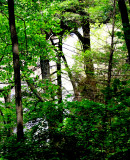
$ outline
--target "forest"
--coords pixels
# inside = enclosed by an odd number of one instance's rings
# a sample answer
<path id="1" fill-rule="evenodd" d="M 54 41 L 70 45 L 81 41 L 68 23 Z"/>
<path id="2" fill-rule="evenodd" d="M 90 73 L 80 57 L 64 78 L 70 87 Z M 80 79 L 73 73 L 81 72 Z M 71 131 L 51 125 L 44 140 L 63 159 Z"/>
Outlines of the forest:
<path id="1" fill-rule="evenodd" d="M 129 116 L 130 92 L 130 16 L 130 0 L 0 0 L 0 160 L 128 160 L 129 144 L 130 144 L 129 135 L 130 120 Z"/>

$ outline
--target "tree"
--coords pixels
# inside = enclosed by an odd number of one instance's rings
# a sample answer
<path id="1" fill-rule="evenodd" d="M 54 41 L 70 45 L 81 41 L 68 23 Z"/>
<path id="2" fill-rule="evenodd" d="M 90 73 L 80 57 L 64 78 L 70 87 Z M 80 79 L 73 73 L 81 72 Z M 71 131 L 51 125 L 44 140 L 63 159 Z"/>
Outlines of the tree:
<path id="1" fill-rule="evenodd" d="M 15 22 L 14 7 L 14 1 L 12 0 L 8 0 L 8 4 L 9 18 L 9 23 L 11 35 L 12 44 L 13 56 L 14 75 L 15 83 L 15 100 L 16 104 L 17 120 L 17 140 L 20 141 L 24 138 L 23 127 L 23 116 L 22 103 L 21 90 L 21 86 L 20 69 L 19 53 L 18 46 L 18 40 L 16 30 Z"/>
<path id="2" fill-rule="evenodd" d="M 115 0 L 114 0 L 113 7 L 113 19 L 112 30 L 111 39 L 111 43 L 110 56 L 108 70 L 108 87 L 110 87 L 111 78 L 112 64 L 113 57 L 114 51 L 114 35 L 115 21 L 116 8 L 116 4 Z"/>
<path id="3" fill-rule="evenodd" d="M 66 7 L 64 7 L 63 12 L 66 13 L 70 13 L 70 15 L 72 15 L 74 14 L 79 16 L 79 18 L 73 20 L 67 20 L 67 19 L 64 15 L 64 25 L 67 30 L 69 30 L 70 33 L 74 33 L 78 38 L 81 43 L 81 47 L 83 51 L 84 59 L 84 71 L 86 75 L 82 82 L 80 79 L 78 86 L 79 84 L 79 89 L 77 89 L 78 93 L 77 94 L 77 99 L 79 95 L 83 98 L 88 98 L 92 100 L 96 99 L 95 98 L 96 87 L 96 83 L 94 75 L 94 68 L 93 61 L 90 55 L 88 54 L 91 52 L 90 35 L 90 24 L 89 13 L 85 10 L 84 12 L 84 6 L 87 7 L 88 7 L 84 1 L 82 2 L 78 2 L 75 4 L 74 5 L 72 1 L 72 5 L 70 5 Z M 80 27 L 82 27 L 83 35 L 78 31 L 79 26 Z"/>
<path id="4" fill-rule="evenodd" d="M 12 16 L 14 18 L 13 23 L 12 44 L 10 44 L 8 18 L 8 6 L 6 0 L 1 0 L 0 6 L 2 9 L 0 12 L 1 27 L 0 34 L 0 95 L 0 157 L 4 159 L 46 159 L 44 160 L 53 159 L 67 160 L 72 159 L 87 159 L 91 160 L 108 159 L 127 159 L 129 136 L 128 137 L 129 116 L 128 112 L 129 98 L 129 85 L 127 81 L 128 78 L 126 74 L 128 65 L 125 60 L 126 56 L 126 48 L 124 44 L 124 38 L 120 28 L 121 25 L 118 19 L 119 15 L 115 13 L 116 6 L 115 5 L 116 0 L 79 0 L 56 0 L 54 1 L 50 0 L 46 1 L 38 0 L 16 0 L 15 3 L 16 14 Z M 23 143 L 16 143 L 16 135 L 14 129 L 12 134 L 9 133 L 12 126 L 15 128 L 15 98 L 10 91 L 16 82 L 16 77 L 17 73 L 18 82 L 22 82 L 21 87 L 15 89 L 21 89 L 22 101 L 25 128 L 24 137 L 26 137 Z M 73 88 L 75 99 L 69 95 L 64 98 L 64 86 L 65 88 L 64 78 L 68 80 L 69 78 Z M 64 52 L 65 42 L 65 38 L 71 38 L 72 39 L 76 37 L 77 45 L 73 44 L 65 44 L 78 50 L 69 49 L 73 52 L 77 53 L 70 55 L 70 52 Z M 93 86 L 98 90 L 98 96 L 102 91 L 101 100 L 97 98 L 98 103 L 94 102 L 95 98 Z M 68 63 L 70 56 L 74 56 L 75 64 L 72 66 Z M 14 65 L 16 60 L 18 65 Z M 9 13 L 12 15 L 12 9 Z M 58 43 L 55 44 L 55 38 Z M 13 47 L 13 56 L 11 51 Z M 16 103 L 18 99 L 16 94 Z M 68 91 L 71 91 L 70 87 Z"/>
<path id="5" fill-rule="evenodd" d="M 121 14 L 121 18 L 123 27 L 124 35 L 125 40 L 128 52 L 128 56 L 129 62 L 130 64 L 130 27 L 128 14 L 126 4 L 125 5 L 125 0 L 118 0 L 118 2 L 119 10 Z"/>

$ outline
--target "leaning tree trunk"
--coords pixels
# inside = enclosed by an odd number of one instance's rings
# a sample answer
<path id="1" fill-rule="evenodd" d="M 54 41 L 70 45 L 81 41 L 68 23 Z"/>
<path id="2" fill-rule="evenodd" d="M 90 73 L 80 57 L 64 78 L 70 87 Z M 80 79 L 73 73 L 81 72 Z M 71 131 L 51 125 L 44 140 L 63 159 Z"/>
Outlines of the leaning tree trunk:
<path id="1" fill-rule="evenodd" d="M 18 44 L 18 40 L 16 30 L 15 23 L 14 6 L 14 1 L 12 0 L 8 0 L 9 19 L 9 23 L 11 35 L 12 44 L 13 56 L 13 63 L 14 71 L 15 87 L 15 98 L 16 106 L 17 122 L 17 140 L 20 141 L 24 138 L 23 127 L 23 115 L 22 104 L 21 89 L 21 85 L 20 68 L 19 53 Z"/>
<path id="2" fill-rule="evenodd" d="M 121 15 L 122 23 L 123 27 L 124 35 L 125 40 L 128 52 L 128 60 L 130 64 L 130 27 L 128 14 L 126 4 L 125 5 L 125 0 L 118 0 L 118 4 Z"/>
<path id="3" fill-rule="evenodd" d="M 69 78 L 71 82 L 73 88 L 75 100 L 76 99 L 78 98 L 78 93 L 76 83 L 71 71 L 66 59 L 66 58 L 63 52 L 62 53 L 62 58 L 64 62 L 64 64 L 66 68 L 68 75 Z"/>

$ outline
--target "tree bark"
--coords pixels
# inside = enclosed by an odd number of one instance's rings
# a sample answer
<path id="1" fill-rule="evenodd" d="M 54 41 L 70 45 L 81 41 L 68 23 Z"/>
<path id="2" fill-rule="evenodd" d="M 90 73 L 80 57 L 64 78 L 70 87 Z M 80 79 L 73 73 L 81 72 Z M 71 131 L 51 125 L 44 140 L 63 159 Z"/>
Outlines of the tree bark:
<path id="1" fill-rule="evenodd" d="M 57 54 L 57 78 L 58 92 L 58 103 L 60 104 L 62 101 L 62 86 L 61 73 L 61 62 L 62 48 L 62 36 L 60 36 L 59 39 L 59 44 L 58 49 L 59 47 L 59 52 Z"/>
<path id="2" fill-rule="evenodd" d="M 11 35 L 12 44 L 13 56 L 13 63 L 14 71 L 15 87 L 15 98 L 16 106 L 17 122 L 17 141 L 19 141 L 23 140 L 24 136 L 23 129 L 23 115 L 22 104 L 21 89 L 21 85 L 20 68 L 19 53 L 18 44 L 18 40 L 16 30 L 15 23 L 14 6 L 14 1 L 12 0 L 8 0 L 8 4 L 9 18 L 9 23 Z"/>
<path id="3" fill-rule="evenodd" d="M 42 56 L 40 56 L 40 63 L 42 76 L 43 81 L 45 79 L 50 79 L 50 69 L 49 60 L 45 58 L 47 57 Z"/>
<path id="4" fill-rule="evenodd" d="M 93 75 L 94 73 L 94 68 L 92 60 L 92 58 L 85 53 L 88 49 L 89 52 L 91 47 L 90 44 L 90 23 L 88 17 L 87 20 L 83 16 L 82 22 L 83 36 L 83 43 L 82 41 L 83 46 L 84 54 L 85 52 L 84 59 L 84 66 L 86 75 L 89 77 L 89 75 Z"/>
<path id="5" fill-rule="evenodd" d="M 10 91 L 9 91 L 5 93 L 4 97 L 5 101 L 5 105 L 6 109 L 9 109 L 10 111 L 11 108 L 9 103 L 11 102 L 10 93 Z M 10 115 L 8 111 L 7 120 L 7 124 L 10 125 L 11 123 Z M 7 130 L 7 137 L 10 137 L 11 135 L 11 128 L 10 126 Z"/>
<path id="6" fill-rule="evenodd" d="M 89 56 L 86 52 L 91 50 L 90 39 L 90 26 L 89 17 L 86 17 L 82 15 L 83 16 L 81 21 L 82 25 L 83 32 L 83 36 L 77 31 L 75 32 L 74 30 L 75 35 L 76 34 L 80 41 L 81 41 L 84 53 L 84 69 L 86 76 L 86 78 L 85 79 L 80 81 L 79 83 L 79 87 L 80 93 L 81 93 L 83 98 L 87 98 L 91 100 L 95 100 L 96 85 L 96 81 L 94 75 L 94 67 L 91 56 Z"/>
<path id="7" fill-rule="evenodd" d="M 128 0 L 129 4 L 130 7 L 130 0 Z"/>
<path id="8" fill-rule="evenodd" d="M 114 34 L 115 20 L 115 11 L 116 13 L 115 2 L 116 4 L 115 0 L 114 0 L 113 9 L 113 19 L 112 30 L 111 39 L 111 43 L 110 56 L 109 60 L 108 73 L 108 87 L 110 87 L 111 79 L 112 65 L 113 56 L 114 50 Z"/>
<path id="9" fill-rule="evenodd" d="M 128 14 L 126 5 L 124 0 L 118 0 L 118 4 L 121 15 L 122 23 L 123 27 L 124 35 L 125 40 L 128 52 L 128 60 L 130 65 L 130 27 Z"/>
<path id="10" fill-rule="evenodd" d="M 70 80 L 73 87 L 74 95 L 75 97 L 77 94 L 77 90 L 75 81 L 70 69 L 64 54 L 62 52 L 62 58 L 64 62 L 65 66 L 67 70 L 68 76 Z"/>
<path id="11" fill-rule="evenodd" d="M 73 87 L 74 95 L 76 98 L 78 95 L 78 93 L 75 81 L 70 69 L 65 56 L 63 52 L 62 50 L 61 57 L 63 59 L 65 67 L 66 67 L 69 78 Z M 55 46 L 55 45 L 52 39 L 50 38 L 52 45 Z M 58 51 L 56 48 L 54 49 L 58 55 L 59 51 L 59 49 Z"/>
<path id="12" fill-rule="evenodd" d="M 42 78 L 43 80 L 48 79 L 50 79 L 50 66 L 48 56 L 41 55 L 40 58 L 40 63 Z M 50 34 L 46 32 L 46 39 L 47 41 L 50 36 Z M 41 34 L 44 34 L 42 28 L 41 30 Z"/>

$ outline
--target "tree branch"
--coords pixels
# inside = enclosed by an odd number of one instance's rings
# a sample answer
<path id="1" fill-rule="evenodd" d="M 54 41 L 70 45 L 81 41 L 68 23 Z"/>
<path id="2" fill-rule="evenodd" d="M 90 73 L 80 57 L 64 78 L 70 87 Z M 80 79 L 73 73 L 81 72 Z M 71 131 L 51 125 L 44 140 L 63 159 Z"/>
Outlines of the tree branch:
<path id="1" fill-rule="evenodd" d="M 81 42 L 83 43 L 84 39 L 82 35 L 76 30 L 72 30 L 71 33 L 77 34 L 76 35 Z"/>
<path id="2" fill-rule="evenodd" d="M 35 95 L 41 102 L 47 101 L 44 97 L 44 100 L 40 92 L 38 92 L 34 85 L 28 80 L 26 80 L 27 83 L 31 90 Z"/>

